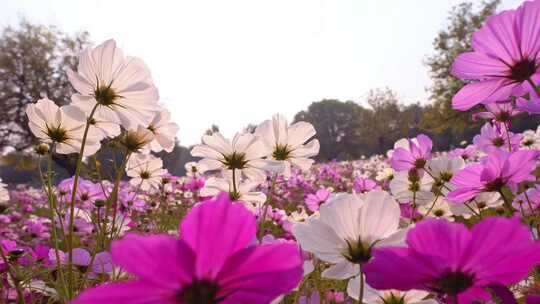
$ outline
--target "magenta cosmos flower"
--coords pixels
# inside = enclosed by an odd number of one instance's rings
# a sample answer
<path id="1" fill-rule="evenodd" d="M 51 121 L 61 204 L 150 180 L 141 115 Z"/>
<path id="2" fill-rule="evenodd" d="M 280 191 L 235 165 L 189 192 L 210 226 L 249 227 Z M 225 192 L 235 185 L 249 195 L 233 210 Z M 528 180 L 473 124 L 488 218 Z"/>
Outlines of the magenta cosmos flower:
<path id="1" fill-rule="evenodd" d="M 497 123 L 493 125 L 488 122 L 481 129 L 481 133 L 477 135 L 473 138 L 473 142 L 477 149 L 481 150 L 487 153 L 502 149 L 514 151 L 518 149 L 520 145 L 522 138 L 522 134 L 515 134 L 509 131 L 505 128 L 503 124 Z"/>
<path id="2" fill-rule="evenodd" d="M 515 191 L 517 187 L 518 183 L 536 179 L 530 174 L 536 165 L 537 151 L 523 150 L 510 153 L 502 150 L 498 150 L 483 158 L 480 163 L 473 164 L 466 167 L 452 177 L 451 183 L 455 185 L 455 189 L 448 194 L 447 198 L 449 201 L 458 203 L 465 202 L 473 198 L 479 193 L 484 192 L 500 191 L 504 186 L 508 186 L 511 190 Z"/>
<path id="3" fill-rule="evenodd" d="M 395 143 L 391 161 L 392 168 L 397 171 L 402 171 L 414 169 L 422 169 L 425 165 L 427 160 L 431 159 L 432 142 L 430 138 L 423 134 L 419 134 L 416 138 L 408 139 L 401 139 Z"/>
<path id="4" fill-rule="evenodd" d="M 314 194 L 308 194 L 305 200 L 305 202 L 309 210 L 315 212 L 319 210 L 320 205 L 326 202 L 330 196 L 331 192 L 325 188 L 321 188 Z"/>
<path id="5" fill-rule="evenodd" d="M 492 217 L 484 220 L 469 230 L 462 223 L 453 223 L 439 219 L 427 219 L 419 223 L 408 232 L 406 240 L 407 247 L 389 247 L 372 250 L 373 260 L 364 267 L 368 285 L 377 289 L 396 289 L 404 291 L 415 289 L 433 292 L 445 297 L 448 303 L 455 303 L 456 297 L 459 303 L 471 303 L 478 300 L 489 300 L 492 296 L 485 288 L 491 284 L 509 285 L 521 281 L 539 261 L 539 247 L 534 241 L 527 227 L 521 224 L 517 218 L 512 219 L 497 217 Z"/>
<path id="6" fill-rule="evenodd" d="M 481 29 L 474 33 L 472 37 L 472 52 L 463 53 L 457 57 L 452 67 L 452 74 L 464 80 L 476 80 L 464 86 L 453 98 L 453 109 L 465 111 L 482 102 L 489 103 L 507 100 L 512 96 L 522 96 L 528 93 L 535 95 L 535 85 L 540 81 L 540 25 L 538 21 L 540 14 L 540 1 L 526 2 L 516 10 L 509 10 L 489 17 Z"/>
<path id="7" fill-rule="evenodd" d="M 278 296 L 295 288 L 301 280 L 303 272 L 300 251 L 296 244 L 287 243 L 255 245 L 256 223 L 253 214 L 239 203 L 230 203 L 227 194 L 222 194 L 216 200 L 204 202 L 194 207 L 180 225 L 181 238 L 165 235 L 153 235 L 145 236 L 130 234 L 120 240 L 113 243 L 111 253 L 114 262 L 128 272 L 136 276 L 136 280 L 102 285 L 82 293 L 74 303 L 115 303 L 119 304 L 148 303 L 210 304 L 219 303 L 269 303 Z"/>
<path id="8" fill-rule="evenodd" d="M 358 177 L 357 177 L 354 182 L 354 186 L 353 184 L 354 190 L 358 193 L 363 193 L 368 192 L 375 189 L 380 189 L 380 188 L 377 183 L 373 180 L 368 178 Z"/>

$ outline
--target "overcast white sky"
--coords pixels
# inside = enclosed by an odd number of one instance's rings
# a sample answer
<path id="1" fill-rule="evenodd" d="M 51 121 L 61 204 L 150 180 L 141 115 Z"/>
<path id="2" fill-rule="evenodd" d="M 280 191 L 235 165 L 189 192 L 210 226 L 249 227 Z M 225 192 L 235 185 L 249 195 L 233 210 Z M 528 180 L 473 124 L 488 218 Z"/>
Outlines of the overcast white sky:
<path id="1" fill-rule="evenodd" d="M 56 25 L 68 32 L 88 30 L 94 42 L 99 43 L 109 38 L 115 38 L 126 54 L 140 57 L 148 63 L 160 91 L 161 100 L 173 112 L 173 118 L 180 126 L 179 138 L 184 145 L 197 144 L 202 133 L 212 124 L 218 124 L 224 136 L 230 136 L 250 123 L 258 123 L 278 112 L 285 114 L 289 119 L 312 102 L 327 98 L 361 101 L 370 89 L 387 86 L 397 91 L 404 102 L 426 101 L 427 95 L 425 88 L 430 85 L 426 67 L 422 63 L 425 55 L 432 52 L 432 42 L 437 33 L 446 23 L 447 12 L 458 0 L 260 0 L 122 1 L 35 0 L 3 0 L 0 12 L 0 25 L 15 24 L 21 15 L 34 22 Z M 517 7 L 521 0 L 503 0 L 502 9 Z"/>

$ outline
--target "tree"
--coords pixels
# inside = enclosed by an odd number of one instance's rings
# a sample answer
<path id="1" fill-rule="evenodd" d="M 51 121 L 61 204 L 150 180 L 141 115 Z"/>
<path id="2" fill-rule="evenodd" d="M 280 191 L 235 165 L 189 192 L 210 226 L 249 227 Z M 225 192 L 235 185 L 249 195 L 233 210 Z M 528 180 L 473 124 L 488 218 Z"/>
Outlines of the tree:
<path id="1" fill-rule="evenodd" d="M 447 142 L 458 142 L 464 139 L 462 135 L 477 133 L 480 124 L 473 124 L 470 118 L 470 113 L 453 110 L 451 106 L 451 99 L 465 83 L 450 74 L 452 64 L 457 56 L 461 53 L 470 51 L 471 37 L 474 32 L 481 27 L 485 19 L 494 13 L 501 0 L 488 0 L 481 3 L 477 11 L 471 2 L 465 2 L 453 7 L 448 18 L 449 24 L 445 29 L 439 32 L 433 43 L 435 52 L 426 59 L 425 63 L 428 67 L 433 84 L 429 89 L 432 105 L 427 107 L 421 124 L 424 129 L 433 130 L 437 136 L 447 138 Z"/>
<path id="2" fill-rule="evenodd" d="M 329 99 L 317 102 L 313 102 L 306 111 L 301 111 L 295 115 L 294 121 L 306 121 L 312 124 L 317 132 L 316 136 L 320 142 L 320 151 L 318 157 L 319 160 L 345 159 L 354 159 L 367 152 L 366 147 L 362 147 L 361 142 L 362 137 L 360 119 L 362 116 L 362 111 L 367 111 L 360 106 L 352 101 L 342 102 L 338 100 Z"/>
<path id="3" fill-rule="evenodd" d="M 46 96 L 61 105 L 68 103 L 74 91 L 68 80 L 66 72 L 67 68 L 76 69 L 78 55 L 89 43 L 89 34 L 85 32 L 69 35 L 52 26 L 35 25 L 23 20 L 15 27 L 9 26 L 4 28 L 0 37 L 0 105 L 2 109 L 0 113 L 0 147 L 11 146 L 18 150 L 26 149 L 35 143 L 35 138 L 29 130 L 25 113 L 26 105 Z"/>

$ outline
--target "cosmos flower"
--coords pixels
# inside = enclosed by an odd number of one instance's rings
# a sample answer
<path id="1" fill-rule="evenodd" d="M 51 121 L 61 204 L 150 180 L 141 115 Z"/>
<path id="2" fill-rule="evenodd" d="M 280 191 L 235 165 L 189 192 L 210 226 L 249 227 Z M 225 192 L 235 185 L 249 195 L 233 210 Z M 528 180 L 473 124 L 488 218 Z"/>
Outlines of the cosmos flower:
<path id="1" fill-rule="evenodd" d="M 150 154 L 144 154 L 138 153 L 131 156 L 128 161 L 126 169 L 127 176 L 131 177 L 130 184 L 145 191 L 152 189 L 158 189 L 162 179 L 162 176 L 167 173 L 167 169 L 163 169 L 163 160 Z"/>
<path id="2" fill-rule="evenodd" d="M 84 291 L 74 302 L 75 304 L 90 303 L 190 303 L 221 303 L 225 304 L 240 303 L 267 303 L 296 287 L 301 280 L 303 272 L 301 255 L 297 245 L 290 243 L 283 243 L 259 245 L 254 244 L 256 232 L 255 216 L 242 205 L 230 202 L 226 193 L 215 200 L 201 203 L 194 207 L 184 219 L 180 225 L 181 238 L 165 235 L 153 235 L 143 236 L 135 234 L 128 234 L 121 240 L 113 242 L 111 252 L 113 262 L 138 279 L 125 282 L 106 284 Z"/>
<path id="3" fill-rule="evenodd" d="M 454 188 L 454 185 L 450 181 L 454 174 L 463 168 L 465 165 L 464 159 L 460 157 L 444 156 L 439 156 L 439 157 L 429 160 L 427 164 L 427 169 L 432 177 L 435 179 L 435 186 L 439 188 L 438 190 L 446 195 L 448 191 Z"/>
<path id="4" fill-rule="evenodd" d="M 533 214 L 537 210 L 540 205 L 540 186 L 536 186 L 528 189 L 526 191 L 516 196 L 512 202 L 512 206 L 521 213 L 527 215 Z"/>
<path id="5" fill-rule="evenodd" d="M 201 189 L 200 194 L 202 196 L 215 196 L 222 192 L 229 193 L 230 199 L 234 201 L 238 201 L 247 203 L 248 209 L 254 211 L 266 201 L 266 195 L 260 191 L 254 191 L 261 183 L 245 180 L 240 182 L 238 178 L 236 180 L 236 185 L 233 186 L 232 178 L 223 178 L 211 177 L 205 181 L 204 188 Z"/>
<path id="6" fill-rule="evenodd" d="M 522 148 L 540 150 L 540 128 L 536 128 L 538 129 L 535 131 L 531 130 L 527 130 L 522 133 L 523 138 L 522 139 L 520 145 Z"/>
<path id="7" fill-rule="evenodd" d="M 364 194 L 339 194 L 320 207 L 320 217 L 311 217 L 303 223 L 298 223 L 293 226 L 293 234 L 300 244 L 303 250 L 313 253 L 318 258 L 333 265 L 324 271 L 321 276 L 336 279 L 346 279 L 360 274 L 360 267 L 369 261 L 371 257 L 371 251 L 375 247 L 402 243 L 405 231 L 398 229 L 401 211 L 396 201 L 387 192 L 375 190 Z"/>
<path id="8" fill-rule="evenodd" d="M 151 131 L 154 135 L 154 140 L 150 144 L 150 149 L 154 152 L 159 152 L 163 150 L 167 152 L 171 152 L 175 145 L 175 138 L 179 128 L 177 124 L 171 121 L 171 116 L 169 110 L 163 109 L 155 114 L 153 119 L 148 126 L 147 129 Z"/>
<path id="9" fill-rule="evenodd" d="M 328 189 L 324 188 L 321 188 L 317 190 L 315 194 L 310 193 L 306 196 L 305 203 L 309 210 L 313 212 L 315 212 L 319 210 L 320 205 L 326 202 L 329 198 L 331 193 Z"/>
<path id="10" fill-rule="evenodd" d="M 431 158 L 432 142 L 430 138 L 423 134 L 419 134 L 416 138 L 398 140 L 395 144 L 391 159 L 392 168 L 397 171 L 404 171 L 414 169 L 423 169 L 427 161 Z"/>
<path id="11" fill-rule="evenodd" d="M 522 134 L 515 134 L 506 130 L 501 124 L 492 125 L 491 123 L 487 123 L 481 128 L 481 133 L 473 138 L 473 142 L 477 149 L 485 152 L 490 153 L 497 150 L 504 149 L 513 151 L 518 149 L 522 138 Z"/>
<path id="12" fill-rule="evenodd" d="M 540 32 L 540 25 L 537 21 L 540 13 L 540 1 L 526 1 L 516 10 L 510 10 L 504 11 L 499 14 L 488 17 L 482 28 L 473 34 L 471 43 L 473 51 L 460 54 L 453 63 L 451 74 L 464 80 L 472 80 L 473 82 L 466 84 L 453 98 L 452 105 L 454 109 L 465 111 L 482 102 L 486 104 L 506 100 L 513 96 L 522 96 L 528 93 L 536 96 L 535 87 L 540 79 L 540 46 L 536 32 Z"/>
<path id="13" fill-rule="evenodd" d="M 257 127 L 255 134 L 259 135 L 271 152 L 269 156 L 273 159 L 278 161 L 282 161 L 284 165 L 283 175 L 288 178 L 291 174 L 291 167 L 296 167 L 303 171 L 307 171 L 315 161 L 309 158 L 315 156 L 319 153 L 320 144 L 317 139 L 310 140 L 315 136 L 316 132 L 312 124 L 301 121 L 289 125 L 285 117 L 281 114 L 277 114 L 272 117 L 272 120 L 266 120 Z"/>
<path id="14" fill-rule="evenodd" d="M 276 172 L 283 171 L 283 165 L 281 162 L 262 159 L 269 154 L 270 150 L 258 136 L 248 133 L 240 133 L 236 134 L 232 141 L 225 138 L 219 133 L 216 132 L 211 135 L 204 135 L 202 138 L 202 144 L 196 146 L 192 149 L 191 154 L 196 157 L 204 158 L 199 162 L 206 171 L 217 170 L 234 170 L 253 181 L 263 181 L 267 178 L 265 170 Z"/>
<path id="15" fill-rule="evenodd" d="M 186 171 L 186 176 L 192 177 L 196 177 L 202 174 L 202 172 L 206 171 L 206 168 L 205 170 L 204 165 L 198 162 L 187 162 L 184 167 Z"/>
<path id="16" fill-rule="evenodd" d="M 424 300 L 429 294 L 428 292 L 421 290 L 410 290 L 406 292 L 392 289 L 388 290 L 377 290 L 366 284 L 364 294 L 363 303 L 370 304 L 393 304 L 397 303 L 404 304 L 437 304 L 438 302 L 434 299 L 428 299 Z M 354 282 L 349 285 L 347 292 L 352 298 L 358 300 L 359 296 L 360 277 L 356 277 L 350 281 Z"/>
<path id="17" fill-rule="evenodd" d="M 473 121 L 476 121 L 481 118 L 487 120 L 492 123 L 505 123 L 511 126 L 511 121 L 513 117 L 524 112 L 518 109 L 510 102 L 498 102 L 496 103 L 491 103 L 484 105 L 486 111 L 482 112 L 473 113 L 472 116 Z"/>
<path id="18" fill-rule="evenodd" d="M 29 127 L 33 134 L 41 141 L 47 143 L 54 143 L 56 148 L 56 152 L 62 154 L 79 153 L 84 133 L 86 121 L 86 117 L 83 112 L 72 106 L 67 106 L 59 107 L 51 100 L 45 98 L 39 100 L 34 104 L 29 104 L 26 109 L 26 113 L 29 121 Z M 100 137 L 98 133 L 89 131 L 86 140 L 84 156 L 93 155 L 100 147 Z"/>
<path id="19" fill-rule="evenodd" d="M 418 211 L 423 217 L 427 217 L 444 218 L 450 221 L 453 217 L 453 212 L 451 211 L 450 204 L 442 197 L 438 197 L 437 199 L 430 203 L 419 206 Z"/>
<path id="20" fill-rule="evenodd" d="M 484 192 L 475 196 L 472 202 L 467 205 L 463 204 L 449 204 L 451 212 L 455 215 L 461 216 L 467 219 L 474 215 L 474 212 L 479 213 L 489 208 L 496 208 L 502 206 L 504 202 L 498 192 Z"/>
<path id="21" fill-rule="evenodd" d="M 403 171 L 395 173 L 394 177 L 390 182 L 390 190 L 393 196 L 401 203 L 412 202 L 416 205 L 426 204 L 433 201 L 435 196 L 431 191 L 434 181 L 427 173 L 414 170 L 409 171 Z"/>
<path id="22" fill-rule="evenodd" d="M 83 178 L 79 178 L 76 196 L 77 202 L 81 203 L 84 207 L 92 207 L 96 200 L 105 200 L 106 198 L 103 188 L 101 186 Z M 58 189 L 62 194 L 61 199 L 66 203 L 68 202 L 67 199 L 70 199 L 72 195 L 71 193 L 73 188 L 74 182 L 74 177 L 62 180 L 58 185 Z"/>
<path id="23" fill-rule="evenodd" d="M 353 188 L 354 186 L 354 190 L 358 193 L 363 193 L 368 192 L 375 189 L 380 189 L 380 188 L 377 183 L 373 180 L 368 178 L 364 178 L 359 176 L 355 178 Z"/>
<path id="24" fill-rule="evenodd" d="M 484 192 L 501 191 L 502 187 L 507 186 L 513 191 L 515 191 L 519 182 L 536 179 L 530 174 L 536 165 L 537 151 L 521 150 L 514 152 L 496 151 L 483 158 L 480 163 L 472 164 L 467 166 L 452 177 L 451 182 L 455 185 L 456 189 L 450 192 L 447 197 L 449 201 L 457 203 L 465 202 L 473 198 L 480 193 Z"/>
<path id="25" fill-rule="evenodd" d="M 448 153 L 452 156 L 459 156 L 463 158 L 464 160 L 468 160 L 474 157 L 477 151 L 474 145 L 470 145 L 464 148 L 457 148 L 449 152 L 451 153 Z"/>
<path id="26" fill-rule="evenodd" d="M 159 108 L 157 102 L 159 97 L 157 89 L 154 85 L 149 71 L 143 61 L 137 58 L 129 57 L 125 58 L 121 49 L 117 48 L 115 41 L 111 39 L 96 47 L 86 49 L 80 56 L 77 72 L 68 69 L 68 76 L 71 83 L 78 93 L 72 96 L 72 104 L 87 113 L 91 113 L 92 109 L 97 106 L 95 113 L 100 117 L 109 119 L 114 123 L 120 124 L 127 129 L 136 129 L 138 125 L 148 126 Z"/>
<path id="27" fill-rule="evenodd" d="M 528 228 L 520 223 L 518 218 L 490 217 L 477 224 L 470 231 L 462 223 L 453 223 L 439 219 L 427 219 L 418 223 L 408 232 L 406 240 L 408 247 L 388 247 L 373 250 L 373 259 L 365 266 L 366 280 L 371 287 L 378 289 L 394 289 L 405 291 L 414 289 L 428 291 L 445 297 L 448 303 L 455 303 L 456 297 L 459 303 L 471 303 L 475 301 L 487 301 L 492 297 L 486 288 L 489 284 L 501 284 L 506 286 L 521 281 L 539 261 L 538 245 L 534 241 Z"/>
<path id="28" fill-rule="evenodd" d="M 131 153 L 143 153 L 147 154 L 151 150 L 149 145 L 154 139 L 154 134 L 149 130 L 141 125 L 139 125 L 136 130 L 129 130 L 122 135 L 120 139 L 120 143 Z"/>

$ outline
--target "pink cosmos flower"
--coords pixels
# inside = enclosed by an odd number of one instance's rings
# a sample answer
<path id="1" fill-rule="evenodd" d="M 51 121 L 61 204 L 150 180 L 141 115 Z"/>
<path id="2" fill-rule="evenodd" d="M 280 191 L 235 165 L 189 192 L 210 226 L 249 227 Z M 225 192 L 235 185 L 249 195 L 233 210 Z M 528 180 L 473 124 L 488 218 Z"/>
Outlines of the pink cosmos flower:
<path id="1" fill-rule="evenodd" d="M 239 203 L 231 203 L 227 194 L 222 193 L 217 199 L 200 203 L 192 209 L 180 225 L 181 238 L 164 235 L 153 235 L 143 236 L 135 234 L 129 234 L 121 240 L 113 243 L 111 253 L 114 262 L 128 272 L 136 276 L 136 280 L 102 285 L 84 292 L 73 302 L 77 304 L 86 303 L 163 303 L 202 304 L 221 303 L 225 304 L 240 303 L 268 303 L 277 297 L 295 288 L 302 278 L 303 271 L 301 254 L 298 245 L 287 243 L 255 245 L 256 223 L 253 214 Z"/>
<path id="2" fill-rule="evenodd" d="M 327 201 L 330 195 L 330 191 L 324 188 L 320 188 L 315 194 L 308 194 L 305 200 L 305 202 L 309 210 L 315 212 L 319 210 L 320 205 Z"/>
<path id="3" fill-rule="evenodd" d="M 423 134 L 419 134 L 416 138 L 410 139 L 403 139 L 396 142 L 394 151 L 392 155 L 391 164 L 393 169 L 397 171 L 402 171 L 414 169 L 422 169 L 427 161 L 431 158 L 432 142 L 430 138 Z"/>
<path id="4" fill-rule="evenodd" d="M 512 202 L 512 206 L 521 213 L 528 215 L 533 214 L 540 205 L 540 186 L 535 186 L 537 187 L 527 189 L 526 191 L 516 196 Z"/>
<path id="5" fill-rule="evenodd" d="M 480 163 L 469 165 L 460 171 L 452 177 L 451 182 L 455 185 L 455 189 L 448 194 L 447 198 L 449 201 L 458 203 L 465 202 L 473 198 L 478 194 L 482 192 L 500 191 L 503 186 L 507 186 L 514 192 L 517 188 L 518 183 L 536 179 L 530 174 L 536 165 L 537 152 L 529 150 L 522 150 L 511 153 L 499 150 L 493 152 L 488 156 L 483 158 Z"/>
<path id="6" fill-rule="evenodd" d="M 380 188 L 374 180 L 368 178 L 358 177 L 357 177 L 354 182 L 354 190 L 358 193 L 363 193 L 376 189 L 380 189 Z"/>
<path id="7" fill-rule="evenodd" d="M 481 128 L 481 133 L 477 135 L 473 138 L 473 142 L 477 149 L 481 150 L 487 153 L 490 153 L 497 150 L 504 149 L 513 151 L 518 149 L 521 143 L 522 135 L 520 134 L 515 134 L 506 130 L 501 124 L 497 124 L 493 125 L 491 123 L 487 123 Z"/>
<path id="8" fill-rule="evenodd" d="M 105 200 L 106 198 L 103 188 L 101 186 L 83 178 L 79 178 L 76 197 L 78 202 L 80 202 L 84 207 L 89 208 L 93 207 L 96 200 Z M 59 183 L 58 188 L 63 195 L 63 200 L 70 199 L 72 190 L 74 185 L 74 177 L 70 177 L 72 178 L 65 179 Z"/>
<path id="9" fill-rule="evenodd" d="M 472 52 L 461 53 L 455 61 L 452 67 L 452 74 L 462 80 L 475 80 L 464 86 L 454 97 L 452 103 L 454 109 L 465 111 L 482 102 L 486 104 L 506 100 L 513 96 L 522 96 L 528 93 L 535 95 L 535 87 L 540 79 L 540 35 L 540 23 L 538 19 L 540 12 L 540 1 L 526 2 L 516 10 L 508 10 L 489 17 L 482 28 L 472 35 Z"/>
<path id="10" fill-rule="evenodd" d="M 540 257 L 538 245 L 534 241 L 527 227 L 521 224 L 517 218 L 510 219 L 499 217 L 492 217 L 484 220 L 469 230 L 462 223 L 453 223 L 439 219 L 427 219 L 420 222 L 408 232 L 406 240 L 408 247 L 388 247 L 373 250 L 373 260 L 364 267 L 367 283 L 372 287 L 378 289 L 396 289 L 404 291 L 414 289 L 430 291 L 445 297 L 448 303 L 470 303 L 489 300 L 491 296 L 486 287 L 492 284 L 510 285 L 521 281 L 538 262 Z"/>
<path id="11" fill-rule="evenodd" d="M 475 155 L 476 151 L 476 149 L 474 145 L 470 145 L 465 148 L 457 148 L 453 150 L 449 153 L 450 155 L 455 157 L 459 156 L 463 158 L 465 160 L 469 159 Z"/>
<path id="12" fill-rule="evenodd" d="M 472 114 L 473 121 L 477 121 L 479 119 L 484 119 L 488 120 L 493 123 L 497 122 L 500 123 L 504 123 L 511 124 L 511 118 L 520 114 L 523 113 L 521 110 L 517 109 L 513 106 L 511 102 L 506 102 L 500 103 L 496 103 L 492 103 L 484 105 L 487 111 Z"/>

